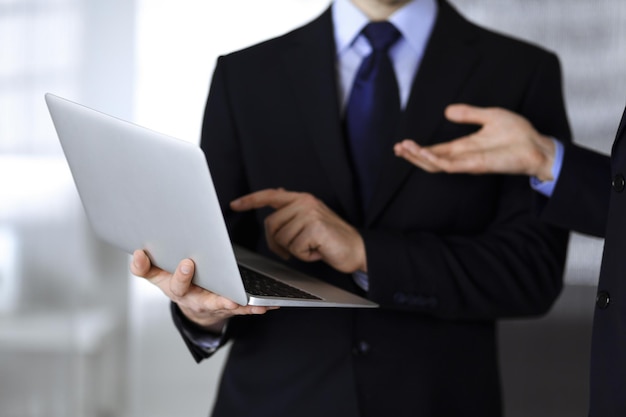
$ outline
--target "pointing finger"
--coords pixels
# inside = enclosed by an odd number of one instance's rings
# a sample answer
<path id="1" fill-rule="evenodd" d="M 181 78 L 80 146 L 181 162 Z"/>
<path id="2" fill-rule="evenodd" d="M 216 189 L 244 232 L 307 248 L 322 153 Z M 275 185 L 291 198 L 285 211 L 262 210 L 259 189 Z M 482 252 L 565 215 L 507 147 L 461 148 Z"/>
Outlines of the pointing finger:
<path id="1" fill-rule="evenodd" d="M 281 188 L 277 189 L 267 189 L 251 193 L 234 200 L 230 204 L 231 208 L 236 211 L 244 211 L 252 209 L 256 209 L 268 206 L 278 209 L 294 201 L 297 197 L 297 193 L 289 192 Z"/>

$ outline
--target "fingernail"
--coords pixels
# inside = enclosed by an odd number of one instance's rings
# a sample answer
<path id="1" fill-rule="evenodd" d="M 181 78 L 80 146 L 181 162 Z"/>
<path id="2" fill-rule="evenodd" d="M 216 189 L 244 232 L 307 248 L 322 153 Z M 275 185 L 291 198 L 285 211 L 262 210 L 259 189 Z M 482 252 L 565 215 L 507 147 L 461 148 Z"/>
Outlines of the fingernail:
<path id="1" fill-rule="evenodd" d="M 230 204 L 231 208 L 235 208 L 239 207 L 241 203 L 240 199 L 236 199 L 232 201 L 231 202 Z"/>
<path id="2" fill-rule="evenodd" d="M 189 274 L 191 271 L 191 266 L 187 264 L 183 264 L 180 269 L 183 274 Z"/>

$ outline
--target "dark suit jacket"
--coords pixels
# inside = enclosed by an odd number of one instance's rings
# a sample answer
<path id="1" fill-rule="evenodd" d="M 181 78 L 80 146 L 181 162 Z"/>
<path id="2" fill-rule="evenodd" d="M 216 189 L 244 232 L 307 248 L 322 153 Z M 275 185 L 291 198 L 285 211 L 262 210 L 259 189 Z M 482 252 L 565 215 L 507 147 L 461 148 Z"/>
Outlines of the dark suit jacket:
<path id="1" fill-rule="evenodd" d="M 552 197 L 541 213 L 544 220 L 581 232 L 606 237 L 597 294 L 592 337 L 590 417 L 617 417 L 626 416 L 626 304 L 622 296 L 626 297 L 626 194 L 624 180 L 626 173 L 626 110 L 620 124 L 610 157 L 573 145 L 565 148 L 563 167 Z"/>
<path id="2" fill-rule="evenodd" d="M 228 335 L 234 343 L 225 367 L 214 414 L 218 416 L 447 416 L 500 416 L 501 408 L 495 319 L 546 313 L 560 292 L 568 233 L 542 223 L 531 215 L 529 179 L 520 177 L 428 174 L 393 155 L 392 145 L 398 138 L 411 137 L 424 144 L 448 140 L 475 129 L 446 122 L 443 115 L 445 106 L 456 101 L 509 108 L 526 116 L 542 131 L 567 140 L 570 134 L 563 105 L 559 64 L 555 55 L 536 47 L 486 31 L 466 21 L 444 1 L 416 78 L 403 120 L 383 159 L 383 173 L 369 210 L 361 216 L 354 192 L 354 179 L 341 126 L 335 68 L 335 55 L 330 12 L 286 35 L 218 59 L 205 114 L 202 142 L 233 240 L 269 255 L 263 233 L 263 220 L 269 210 L 237 215 L 228 209 L 228 201 L 251 191 L 274 187 L 311 193 L 361 231 L 366 246 L 370 284 L 368 297 L 381 305 L 381 309 L 283 309 L 260 316 L 234 318 L 229 324 Z M 338 273 L 322 263 L 307 264 L 292 260 L 294 266 L 357 293 L 351 276 Z M 197 361 L 207 356 L 187 341 Z"/>

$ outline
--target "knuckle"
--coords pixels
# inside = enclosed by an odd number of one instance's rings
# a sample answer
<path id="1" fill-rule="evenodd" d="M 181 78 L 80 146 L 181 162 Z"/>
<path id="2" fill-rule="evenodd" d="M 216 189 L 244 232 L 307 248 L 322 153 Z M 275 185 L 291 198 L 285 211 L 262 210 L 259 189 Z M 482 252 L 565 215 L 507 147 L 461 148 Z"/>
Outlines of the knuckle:
<path id="1" fill-rule="evenodd" d="M 317 200 L 312 194 L 308 193 L 302 193 L 300 199 L 302 204 L 306 206 L 314 206 L 317 204 Z"/>

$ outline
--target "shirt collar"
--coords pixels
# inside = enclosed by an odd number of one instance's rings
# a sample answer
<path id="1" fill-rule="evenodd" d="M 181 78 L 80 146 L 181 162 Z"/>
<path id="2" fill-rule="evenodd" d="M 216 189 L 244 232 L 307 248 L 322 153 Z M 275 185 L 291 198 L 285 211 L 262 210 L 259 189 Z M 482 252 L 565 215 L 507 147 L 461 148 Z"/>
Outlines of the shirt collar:
<path id="1" fill-rule="evenodd" d="M 391 15 L 388 20 L 395 25 L 409 45 L 416 50 L 421 50 L 427 41 L 436 18 L 437 12 L 437 5 L 436 0 L 413 0 Z M 349 0 L 335 0 L 332 5 L 332 14 L 338 56 L 353 44 L 363 28 L 369 21 L 366 15 Z"/>

